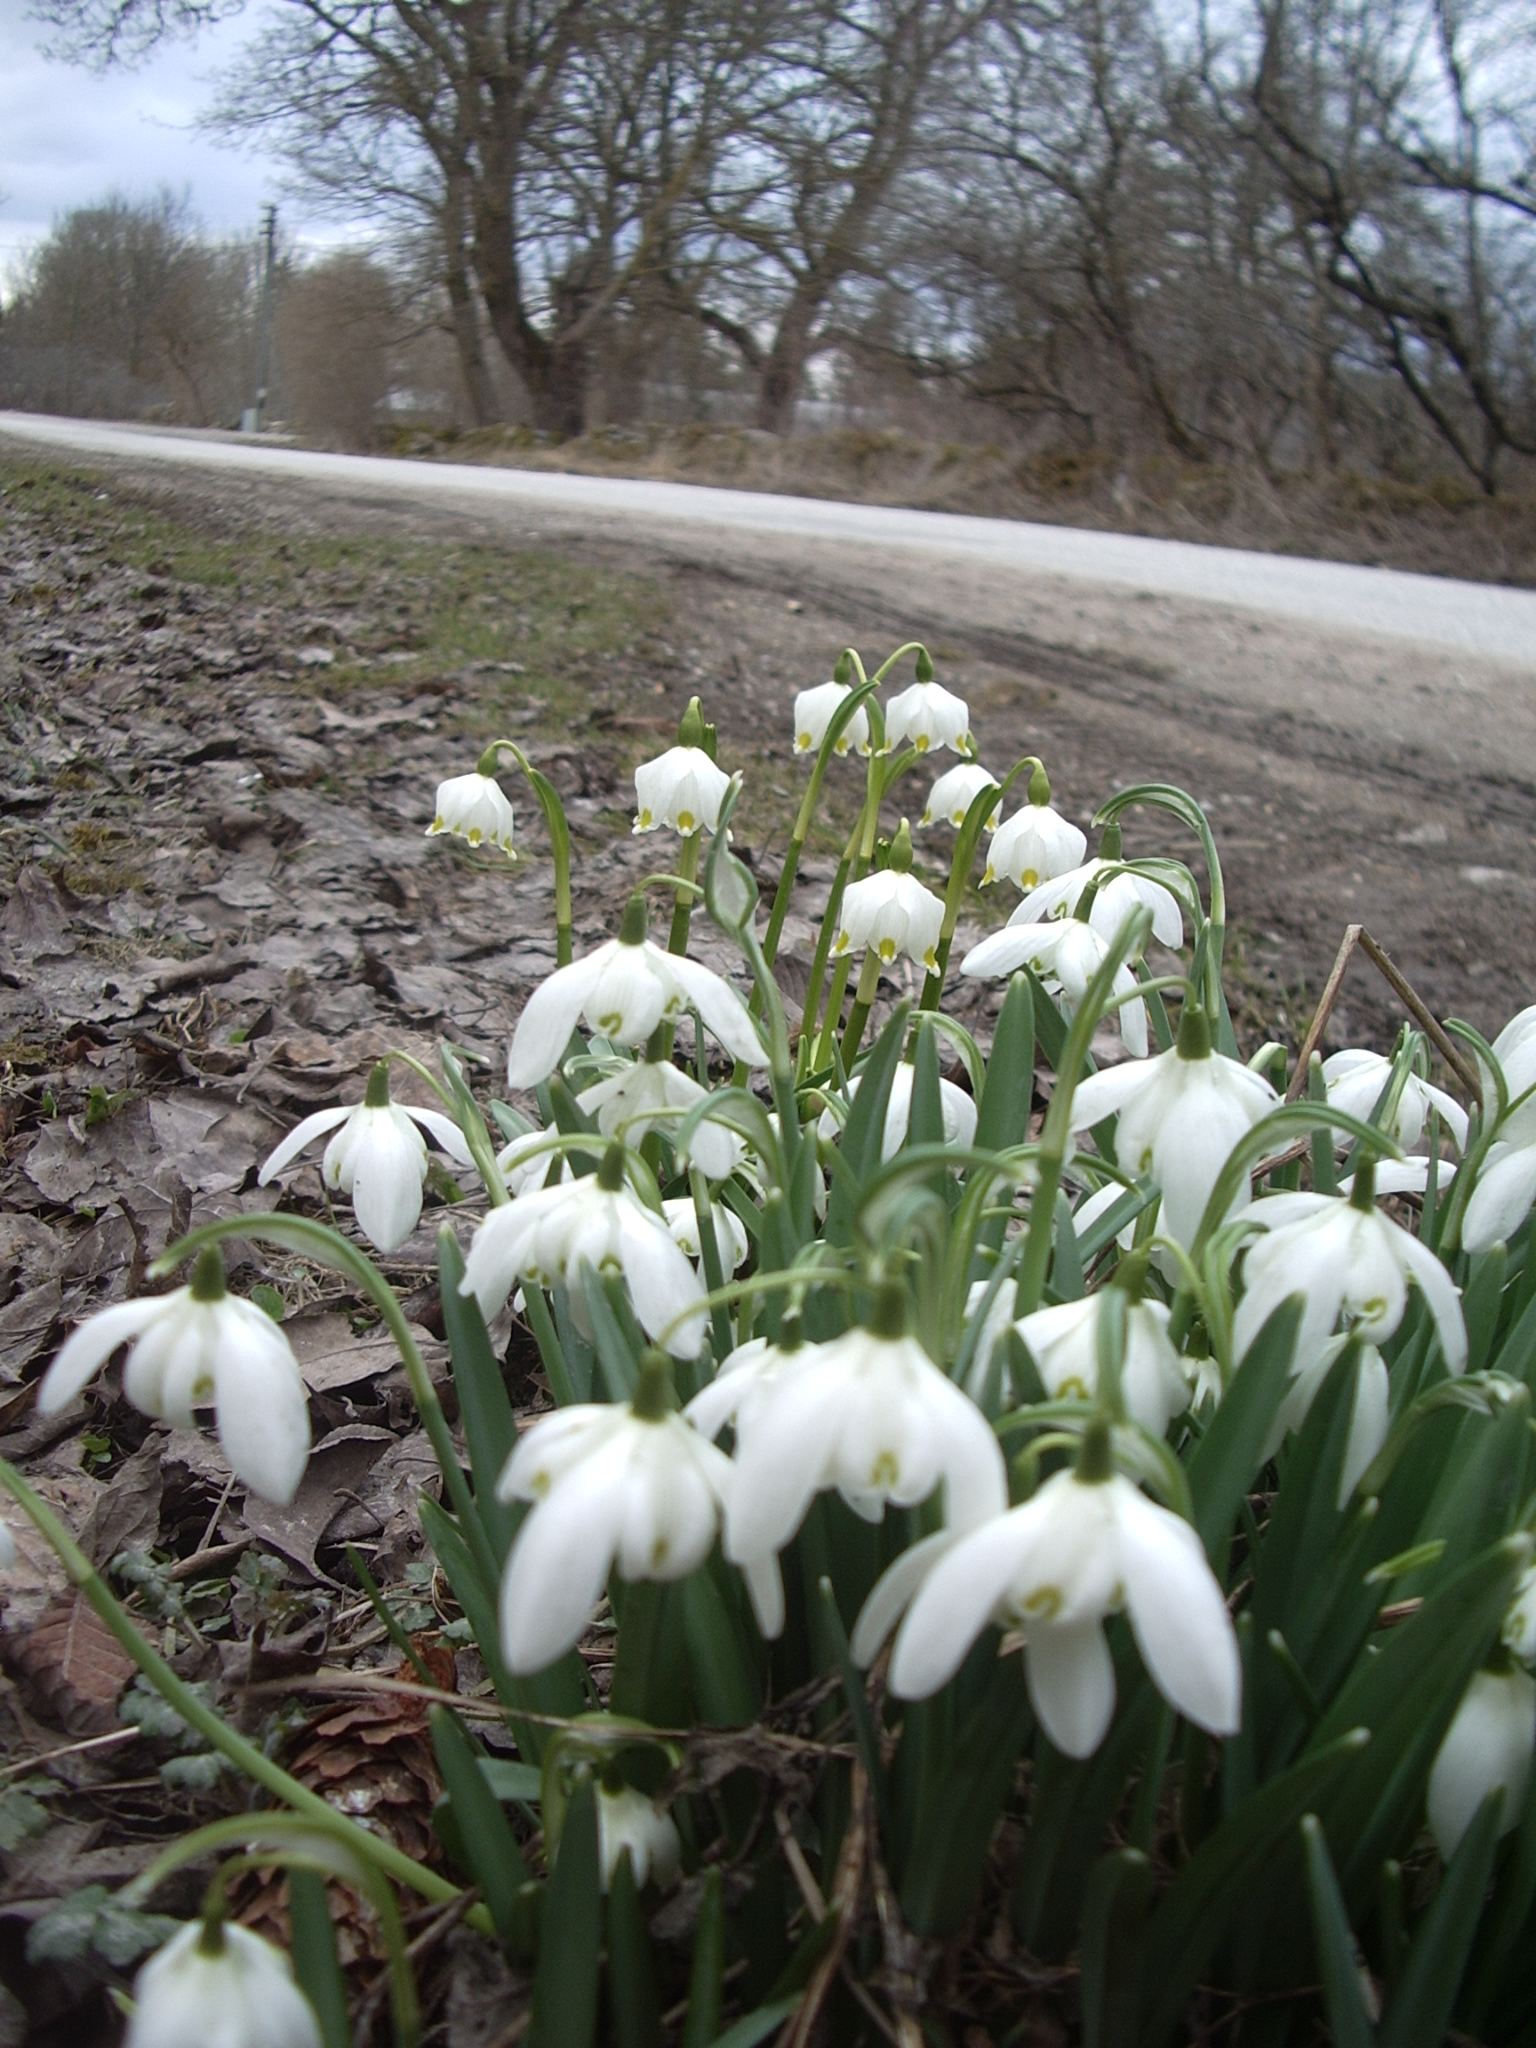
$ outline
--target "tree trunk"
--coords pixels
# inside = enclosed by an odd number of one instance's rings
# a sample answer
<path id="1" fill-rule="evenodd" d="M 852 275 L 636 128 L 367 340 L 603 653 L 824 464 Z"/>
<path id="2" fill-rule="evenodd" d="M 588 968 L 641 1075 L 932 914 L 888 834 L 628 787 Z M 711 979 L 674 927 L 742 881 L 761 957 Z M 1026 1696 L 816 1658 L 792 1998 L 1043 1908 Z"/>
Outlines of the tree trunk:
<path id="1" fill-rule="evenodd" d="M 502 416 L 490 370 L 485 358 L 480 320 L 470 280 L 463 262 L 450 257 L 446 270 L 445 283 L 450 304 L 452 329 L 467 400 L 474 424 L 479 427 L 496 424 Z"/>
<path id="2" fill-rule="evenodd" d="M 804 282 L 797 287 L 759 371 L 754 424 L 757 428 L 777 435 L 786 434 L 793 428 L 795 407 L 800 394 L 809 347 L 810 329 L 824 295 L 816 286 Z"/>

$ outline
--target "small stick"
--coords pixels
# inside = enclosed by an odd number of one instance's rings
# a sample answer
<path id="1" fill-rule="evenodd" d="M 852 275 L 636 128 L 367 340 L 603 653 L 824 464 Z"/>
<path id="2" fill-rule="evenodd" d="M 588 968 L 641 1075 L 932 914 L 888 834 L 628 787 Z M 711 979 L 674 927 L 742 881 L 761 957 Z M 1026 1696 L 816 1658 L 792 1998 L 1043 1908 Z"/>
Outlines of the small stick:
<path id="1" fill-rule="evenodd" d="M 818 1963 L 799 2006 L 779 2038 L 783 2048 L 807 2048 L 832 1981 L 841 1968 L 851 1934 L 854 1912 L 863 1884 L 869 1833 L 869 1784 L 862 1763 L 856 1760 L 852 1767 L 851 1810 L 840 1855 L 830 1904 L 838 1916 L 838 1927 L 826 1952 Z"/>
<path id="2" fill-rule="evenodd" d="M 1333 1009 L 1351 957 L 1364 932 L 1364 925 L 1352 924 L 1347 928 L 1300 1050 L 1286 1097 L 1287 1101 L 1298 1100 L 1306 1090 L 1310 1060 L 1319 1044 Z"/>
<path id="3" fill-rule="evenodd" d="M 1480 1076 L 1375 938 L 1362 923 L 1348 926 L 1301 1048 L 1285 1099 L 1295 1102 L 1306 1092 L 1309 1065 L 1334 1007 L 1348 964 L 1357 946 L 1363 951 L 1420 1028 L 1424 1031 L 1464 1089 L 1480 1107 L 1483 1095 Z"/>
<path id="4" fill-rule="evenodd" d="M 117 1729 L 104 1734 L 64 1745 L 0 1768 L 0 1781 L 24 1772 L 44 1768 L 61 1758 L 93 1751 L 138 1739 L 140 1732 L 137 1726 Z"/>

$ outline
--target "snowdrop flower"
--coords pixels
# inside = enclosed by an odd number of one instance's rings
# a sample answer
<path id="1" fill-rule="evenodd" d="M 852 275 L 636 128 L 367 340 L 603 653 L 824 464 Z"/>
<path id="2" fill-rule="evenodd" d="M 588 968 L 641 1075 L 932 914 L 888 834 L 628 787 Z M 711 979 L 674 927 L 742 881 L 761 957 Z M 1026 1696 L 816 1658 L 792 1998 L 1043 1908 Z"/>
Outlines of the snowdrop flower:
<path id="1" fill-rule="evenodd" d="M 140 1412 L 178 1427 L 193 1427 L 196 1407 L 214 1405 L 220 1440 L 234 1474 L 264 1499 L 284 1506 L 293 1499 L 307 1463 L 311 1441 L 306 1389 L 294 1354 L 279 1325 L 260 1308 L 226 1293 L 222 1257 L 215 1246 L 198 1254 L 190 1283 L 165 1295 L 124 1302 L 92 1315 L 71 1334 L 43 1380 L 36 1405 L 43 1416 L 59 1412 L 79 1393 L 121 1344 L 132 1341 L 124 1373 L 124 1394 Z"/>
<path id="2" fill-rule="evenodd" d="M 497 1164 L 509 1193 L 515 1197 L 528 1191 L 544 1187 L 547 1181 L 558 1183 L 570 1179 L 569 1164 L 563 1152 L 555 1150 L 550 1143 L 550 1133 L 534 1128 L 514 1137 L 497 1155 Z"/>
<path id="3" fill-rule="evenodd" d="M 669 954 L 647 940 L 644 898 L 637 893 L 626 908 L 619 937 L 550 975 L 530 997 L 516 1027 L 509 1055 L 508 1082 L 513 1089 L 529 1089 L 555 1071 L 579 1018 L 615 1043 L 631 1046 L 644 1043 L 660 1021 L 677 1017 L 689 1004 L 697 1008 L 706 1025 L 734 1058 L 760 1067 L 765 1061 L 760 1039 L 743 1000 L 719 975 L 683 956 Z"/>
<path id="4" fill-rule="evenodd" d="M 1028 803 L 1001 826 L 993 836 L 983 877 L 983 887 L 1003 876 L 1026 891 L 1074 869 L 1081 863 L 1087 844 L 1084 833 L 1050 806 L 1050 784 L 1041 768 L 1031 775 Z"/>
<path id="5" fill-rule="evenodd" d="M 1429 1825 L 1443 1860 L 1449 1862 L 1486 1797 L 1497 1789 L 1504 1793 L 1499 1833 L 1509 1833 L 1521 1819 L 1536 1739 L 1536 1686 L 1529 1674 L 1507 1659 L 1473 1675 L 1434 1761 L 1427 1786 L 1426 1806 Z"/>
<path id="6" fill-rule="evenodd" d="M 976 1341 L 970 1367 L 964 1385 L 973 1399 L 980 1400 L 985 1389 L 994 1352 L 1005 1339 L 1009 1324 L 1013 1322 L 1017 1295 L 1017 1282 L 1010 1278 L 1001 1282 Z M 991 1282 L 982 1278 L 972 1283 L 968 1290 L 965 1313 L 967 1323 L 972 1322 L 980 1310 Z"/>
<path id="7" fill-rule="evenodd" d="M 910 838 L 904 820 L 891 849 L 890 866 L 846 887 L 842 900 L 839 927 L 833 942 L 832 953 L 839 956 L 854 948 L 873 948 L 881 962 L 888 965 L 901 953 L 933 972 L 937 965 L 937 950 L 944 919 L 944 901 L 910 874 Z"/>
<path id="8" fill-rule="evenodd" d="M 1121 1385 L 1127 1415 L 1156 1437 L 1163 1437 L 1171 1420 L 1188 1406 L 1189 1391 L 1177 1352 L 1166 1333 L 1171 1311 L 1157 1300 L 1139 1300 L 1128 1303 Z M 1032 1358 L 1050 1398 L 1098 1399 L 1098 1324 L 1104 1298 L 1102 1290 L 1082 1299 L 1040 1309 L 1019 1320 L 1015 1325 Z"/>
<path id="9" fill-rule="evenodd" d="M 856 1328 L 825 1344 L 769 1353 L 732 1374 L 723 1401 L 690 1404 L 691 1418 L 716 1429 L 730 1412 L 737 1426 L 734 1479 L 725 1519 L 724 1553 L 734 1562 L 747 1564 L 782 1550 L 792 1540 L 817 1492 L 834 1488 L 867 1520 L 880 1520 L 886 1503 L 915 1506 L 942 1484 L 945 1519 L 953 1527 L 969 1527 L 1006 1505 L 1004 1461 L 993 1432 L 973 1402 L 938 1369 L 908 1331 L 905 1288 L 894 1282 L 882 1288 L 870 1328 Z"/>
<path id="10" fill-rule="evenodd" d="M 1234 1319 L 1234 1349 L 1241 1358 L 1272 1311 L 1291 1293 L 1302 1293 L 1306 1301 L 1295 1356 L 1304 1365 L 1317 1357 L 1343 1315 L 1346 1327 L 1373 1344 L 1391 1337 L 1402 1319 L 1410 1279 L 1420 1287 L 1436 1325 L 1446 1365 L 1453 1376 L 1465 1370 L 1467 1342 L 1458 1290 L 1434 1252 L 1375 1206 L 1373 1172 L 1363 1164 L 1347 1199 L 1311 1193 L 1276 1193 L 1255 1204 L 1249 1213 L 1265 1234 L 1246 1249 L 1243 1294 Z"/>
<path id="11" fill-rule="evenodd" d="M 585 1113 L 596 1118 L 599 1131 L 606 1137 L 621 1137 L 636 1147 L 653 1128 L 673 1139 L 684 1116 L 706 1097 L 707 1091 L 691 1076 L 669 1063 L 638 1061 L 581 1091 L 576 1100 Z M 688 1146 L 691 1158 L 711 1180 L 727 1179 L 744 1157 L 746 1146 L 734 1131 L 707 1119 L 696 1128 Z"/>
<path id="12" fill-rule="evenodd" d="M 1536 1004 L 1522 1010 L 1500 1031 L 1491 1048 L 1504 1074 L 1509 1099 L 1513 1104 L 1536 1083 Z M 1480 1059 L 1486 1100 L 1491 1104 L 1496 1094 L 1491 1069 Z"/>
<path id="13" fill-rule="evenodd" d="M 1391 1076 L 1394 1062 L 1379 1053 L 1363 1049 L 1348 1049 L 1333 1054 L 1321 1064 L 1329 1105 L 1362 1120 L 1368 1120 Z M 1409 1151 L 1419 1143 L 1432 1108 L 1437 1111 L 1461 1150 L 1466 1146 L 1468 1127 L 1467 1112 L 1445 1091 L 1431 1085 L 1409 1071 L 1392 1121 L 1385 1131 L 1396 1142 Z M 1342 1146 L 1347 1142 L 1341 1135 L 1335 1141 Z"/>
<path id="14" fill-rule="evenodd" d="M 886 742 L 881 752 L 890 753 L 904 742 L 910 742 L 920 754 L 941 746 L 966 756 L 972 752 L 967 705 L 935 681 L 915 683 L 890 701 L 885 712 Z"/>
<path id="15" fill-rule="evenodd" d="M 972 803 L 986 788 L 997 788 L 996 778 L 977 763 L 961 762 L 940 776 L 933 785 L 919 823 L 922 828 L 944 821 L 957 829 L 962 826 Z M 1000 816 L 1000 805 L 991 811 L 984 823 L 987 831 L 996 831 Z"/>
<path id="16" fill-rule="evenodd" d="M 1464 1215 L 1461 1236 L 1464 1250 L 1474 1254 L 1487 1250 L 1495 1243 L 1505 1241 L 1519 1228 L 1536 1200 L 1536 1136 L 1525 1142 L 1499 1139 L 1490 1147 L 1484 1159 Z M 1505 1128 L 1517 1128 L 1527 1120 L 1523 1109 L 1507 1120 Z"/>
<path id="17" fill-rule="evenodd" d="M 458 1165 L 469 1166 L 473 1160 L 458 1124 L 439 1111 L 391 1101 L 387 1062 L 379 1061 L 372 1071 L 362 1103 L 318 1112 L 302 1120 L 264 1161 L 257 1184 L 266 1185 L 318 1136 L 333 1131 L 321 1161 L 324 1185 L 350 1197 L 359 1228 L 379 1252 L 393 1253 L 411 1236 L 419 1219 L 428 1164 L 427 1150 L 417 1126 L 424 1127 Z"/>
<path id="18" fill-rule="evenodd" d="M 597 1811 L 603 1892 L 610 1889 L 621 1855 L 628 1850 L 635 1887 L 640 1891 L 651 1879 L 663 1890 L 671 1884 L 681 1864 L 681 1841 L 671 1815 L 638 1789 L 622 1784 L 612 1789 L 601 1783 L 598 1788 Z"/>
<path id="19" fill-rule="evenodd" d="M 882 1137 L 882 1160 L 890 1160 L 906 1141 L 909 1128 L 916 1068 L 909 1062 L 899 1063 L 892 1078 Z M 977 1126 L 977 1103 L 964 1090 L 941 1076 L 939 1084 L 944 1144 L 963 1148 L 972 1144 Z M 838 1136 L 839 1126 L 833 1111 L 825 1109 L 817 1124 L 817 1135 L 830 1142 Z M 856 1075 L 847 1083 L 850 1103 L 857 1095 L 863 1075 Z"/>
<path id="20" fill-rule="evenodd" d="M 1040 923 L 1011 923 L 974 946 L 961 961 L 962 975 L 985 978 L 1005 978 L 1028 964 L 1049 988 L 1058 990 L 1075 1005 L 1080 1004 L 1109 952 L 1112 939 L 1101 935 L 1091 924 L 1075 918 Z M 1120 1003 L 1117 1013 L 1122 1042 L 1135 1059 L 1144 1059 L 1148 1048 L 1145 1004 L 1134 992 L 1138 982 L 1129 964 L 1119 966 L 1111 984 L 1115 995 L 1129 997 Z"/>
<path id="21" fill-rule="evenodd" d="M 571 1307 L 580 1327 L 585 1315 L 579 1280 L 581 1265 L 624 1277 L 640 1324 L 654 1341 L 664 1341 L 678 1357 L 697 1358 L 703 1342 L 705 1316 L 698 1307 L 703 1291 L 691 1264 L 674 1242 L 666 1221 L 635 1197 L 624 1179 L 624 1147 L 611 1144 L 596 1175 L 528 1191 L 488 1213 L 473 1234 L 460 1292 L 474 1295 L 487 1322 L 494 1318 L 518 1281 L 571 1286 Z"/>
<path id="22" fill-rule="evenodd" d="M 696 1207 L 691 1195 L 663 1200 L 663 1210 L 672 1240 L 685 1255 L 694 1261 L 701 1283 L 705 1282 L 700 1232 Z M 749 1245 L 746 1230 L 738 1216 L 723 1203 L 711 1204 L 710 1212 L 724 1276 L 729 1279 L 747 1259 Z"/>
<path id="23" fill-rule="evenodd" d="M 1528 1666 L 1536 1662 L 1536 1566 L 1528 1566 L 1518 1582 L 1501 1631 L 1501 1640 L 1512 1656 Z"/>
<path id="24" fill-rule="evenodd" d="M 716 829 L 720 807 L 731 780 L 702 747 L 679 745 L 635 769 L 637 812 L 633 830 L 636 835 L 649 832 L 666 825 L 685 835 Z"/>
<path id="25" fill-rule="evenodd" d="M 1136 911 L 1144 907 L 1152 913 L 1152 935 L 1164 946 L 1175 949 L 1184 943 L 1183 916 L 1176 897 L 1166 887 L 1138 873 L 1121 867 L 1118 861 L 1098 857 L 1036 885 L 1015 910 L 1009 922 L 1023 924 L 1060 917 L 1075 917 L 1080 900 L 1091 885 L 1096 885 L 1086 920 L 1106 941 L 1112 942 Z"/>
<path id="26" fill-rule="evenodd" d="M 1341 1513 L 1350 1500 L 1360 1480 L 1386 1441 L 1390 1426 L 1390 1384 L 1386 1365 L 1378 1348 L 1366 1342 L 1360 1346 L 1354 1401 L 1336 1500 Z M 1301 1429 L 1317 1394 L 1351 1336 L 1345 1334 L 1322 1346 L 1313 1358 L 1295 1366 L 1262 1454 L 1261 1463 L 1267 1463 L 1282 1446 L 1288 1434 Z"/>
<path id="27" fill-rule="evenodd" d="M 134 2006 L 123 2048 L 322 2048 L 322 2032 L 315 2011 L 295 1982 L 289 1960 L 282 1951 L 244 1927 L 229 1922 L 190 1921 L 141 1968 L 134 1984 Z"/>
<path id="28" fill-rule="evenodd" d="M 486 753 L 475 772 L 443 781 L 437 787 L 434 818 L 426 837 L 447 833 L 464 838 L 472 847 L 489 844 L 510 855 L 513 851 L 514 810 L 495 777 L 496 749 Z"/>
<path id="29" fill-rule="evenodd" d="M 1161 1193 L 1161 1223 L 1165 1233 L 1187 1248 L 1193 1240 L 1219 1174 L 1237 1143 L 1279 1100 L 1269 1081 L 1240 1062 L 1211 1052 L 1207 1020 L 1197 1004 L 1185 1001 L 1175 1047 L 1142 1065 L 1124 1065 L 1089 1077 L 1076 1088 L 1071 1109 L 1074 1133 L 1089 1129 L 1107 1117 L 1118 1114 L 1114 1156 L 1121 1169 L 1138 1177 L 1149 1174 Z M 1250 1189 L 1245 1181 L 1233 1204 L 1232 1214 L 1247 1206 Z"/>
<path id="30" fill-rule="evenodd" d="M 1101 1624 L 1107 1616 L 1126 1609 L 1143 1662 L 1162 1696 L 1185 1718 L 1214 1735 L 1232 1735 L 1240 1725 L 1241 1671 L 1236 1639 L 1222 1593 L 1193 1529 L 1110 1469 L 1107 1432 L 1087 1437 L 1078 1469 L 1054 1474 L 1029 1501 L 964 1534 L 933 1566 L 909 1608 L 893 1649 L 889 1683 L 898 1697 L 925 1698 L 946 1684 L 989 1622 L 1023 1631 L 1029 1696 L 1039 1721 L 1058 1751 L 1078 1759 L 1092 1754 L 1108 1730 L 1115 1706 L 1115 1672 Z"/>
<path id="31" fill-rule="evenodd" d="M 820 748 L 833 717 L 845 698 L 851 694 L 851 686 L 840 684 L 834 680 L 797 693 L 794 704 L 795 748 L 797 753 L 812 753 Z M 870 729 L 866 711 L 861 705 L 843 728 L 834 744 L 834 752 L 841 757 L 852 749 L 863 755 L 870 753 Z"/>
<path id="32" fill-rule="evenodd" d="M 629 1581 L 677 1581 L 699 1567 L 710 1553 L 733 1482 L 731 1462 L 669 1407 L 670 1377 L 664 1361 L 649 1360 L 631 1406 L 595 1402 L 560 1409 L 537 1420 L 515 1447 L 497 1485 L 499 1500 L 533 1502 L 508 1555 L 500 1592 L 500 1638 L 507 1669 L 516 1676 L 539 1672 L 571 1649 L 589 1623 L 613 1568 Z"/>

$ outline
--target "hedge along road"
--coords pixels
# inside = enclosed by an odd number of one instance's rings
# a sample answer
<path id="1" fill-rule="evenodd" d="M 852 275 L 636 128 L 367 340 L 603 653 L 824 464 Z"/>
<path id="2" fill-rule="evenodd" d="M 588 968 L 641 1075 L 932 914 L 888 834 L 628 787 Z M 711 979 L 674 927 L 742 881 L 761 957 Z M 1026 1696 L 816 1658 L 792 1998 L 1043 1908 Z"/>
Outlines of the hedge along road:
<path id="1" fill-rule="evenodd" d="M 1536 592 L 1361 566 L 1031 523 L 643 480 L 608 479 L 519 469 L 332 454 L 258 445 L 226 437 L 0 412 L 0 433 L 61 449 L 392 493 L 483 498 L 654 529 L 656 522 L 801 542 L 812 541 L 962 557 L 1003 570 L 1128 588 L 1536 666 Z"/>

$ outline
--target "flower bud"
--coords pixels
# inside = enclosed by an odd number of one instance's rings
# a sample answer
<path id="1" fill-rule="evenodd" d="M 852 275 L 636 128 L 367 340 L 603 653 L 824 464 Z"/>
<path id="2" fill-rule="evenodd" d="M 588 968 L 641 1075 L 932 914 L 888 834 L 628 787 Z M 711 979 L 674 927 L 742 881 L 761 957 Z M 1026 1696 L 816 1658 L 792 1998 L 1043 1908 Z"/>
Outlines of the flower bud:
<path id="1" fill-rule="evenodd" d="M 287 1955 L 263 1939 L 238 1925 L 196 1921 L 189 1923 L 139 1971 L 135 1986 L 135 2007 L 124 2048 L 322 2048 L 322 2034 L 314 2009 L 295 1983 Z"/>

